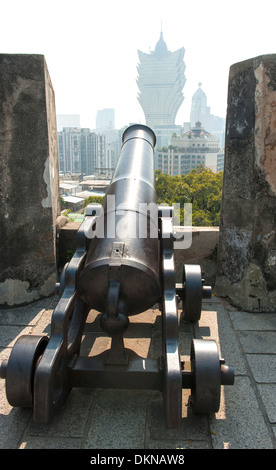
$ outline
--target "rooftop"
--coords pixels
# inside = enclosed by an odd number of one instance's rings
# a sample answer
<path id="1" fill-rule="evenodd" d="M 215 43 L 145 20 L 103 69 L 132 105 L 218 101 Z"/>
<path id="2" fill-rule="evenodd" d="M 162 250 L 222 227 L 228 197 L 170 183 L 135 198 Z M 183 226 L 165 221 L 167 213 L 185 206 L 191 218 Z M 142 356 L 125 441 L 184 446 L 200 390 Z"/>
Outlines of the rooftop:
<path id="1" fill-rule="evenodd" d="M 214 136 L 210 133 L 208 132 L 202 127 L 201 122 L 198 121 L 192 129 L 184 134 L 182 137 L 186 138 L 199 139 L 204 139 L 213 140 L 214 138 Z"/>

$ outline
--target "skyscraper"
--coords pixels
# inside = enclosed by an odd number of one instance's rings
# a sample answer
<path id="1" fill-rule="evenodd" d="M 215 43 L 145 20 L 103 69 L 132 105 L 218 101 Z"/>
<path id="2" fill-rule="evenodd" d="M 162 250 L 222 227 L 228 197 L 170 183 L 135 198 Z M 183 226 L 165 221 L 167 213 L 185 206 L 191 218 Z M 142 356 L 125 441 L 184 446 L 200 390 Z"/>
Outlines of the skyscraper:
<path id="1" fill-rule="evenodd" d="M 137 84 L 139 89 L 138 100 L 144 112 L 146 124 L 154 130 L 164 130 L 169 136 L 174 132 L 176 115 L 184 99 L 182 91 L 185 84 L 186 79 L 184 74 L 185 70 L 185 64 L 183 60 L 185 51 L 184 47 L 173 52 L 169 51 L 165 42 L 161 31 L 159 39 L 154 50 L 148 54 L 138 50 L 138 54 L 140 62 L 137 68 L 138 74 Z"/>
<path id="2" fill-rule="evenodd" d="M 210 132 L 213 130 L 213 117 L 210 112 L 210 107 L 207 106 L 207 97 L 205 93 L 201 87 L 202 83 L 198 83 L 198 88 L 194 94 L 193 93 L 192 100 L 190 117 L 191 127 L 195 126 L 196 122 L 200 121 L 206 129 Z"/>
<path id="3" fill-rule="evenodd" d="M 115 110 L 112 108 L 104 108 L 106 109 L 98 110 L 96 118 L 96 129 L 101 132 L 104 129 L 108 128 L 112 128 L 112 130 L 115 126 Z"/>
<path id="4" fill-rule="evenodd" d="M 209 106 L 207 106 L 207 97 L 205 93 L 201 87 L 202 83 L 198 83 L 198 88 L 192 96 L 192 100 L 190 116 L 190 121 L 192 128 L 199 121 L 201 123 L 205 130 L 211 133 L 217 137 L 220 141 L 220 147 L 224 149 L 225 131 L 225 123 L 226 119 L 221 117 L 216 116 L 212 114 Z"/>

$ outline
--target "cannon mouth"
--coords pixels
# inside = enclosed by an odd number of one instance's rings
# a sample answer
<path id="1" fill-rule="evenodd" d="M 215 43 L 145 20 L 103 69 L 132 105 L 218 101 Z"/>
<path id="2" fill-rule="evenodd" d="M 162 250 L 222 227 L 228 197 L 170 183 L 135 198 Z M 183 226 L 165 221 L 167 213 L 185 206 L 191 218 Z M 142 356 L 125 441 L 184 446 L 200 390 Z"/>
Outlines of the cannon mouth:
<path id="1" fill-rule="evenodd" d="M 135 124 L 130 126 L 125 130 L 123 134 L 122 139 L 123 144 L 129 140 L 131 139 L 138 138 L 145 140 L 154 148 L 156 144 L 156 136 L 152 129 L 145 125 L 139 124 Z"/>

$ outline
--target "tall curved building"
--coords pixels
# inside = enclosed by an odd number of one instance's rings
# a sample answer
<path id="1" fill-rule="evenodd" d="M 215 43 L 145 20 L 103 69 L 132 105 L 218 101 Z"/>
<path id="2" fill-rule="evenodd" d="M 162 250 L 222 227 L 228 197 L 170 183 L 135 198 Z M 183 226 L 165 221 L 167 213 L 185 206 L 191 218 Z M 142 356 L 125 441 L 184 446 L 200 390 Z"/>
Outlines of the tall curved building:
<path id="1" fill-rule="evenodd" d="M 185 52 L 184 46 L 173 52 L 169 51 L 163 37 L 162 31 L 154 51 L 147 53 L 138 50 L 138 54 L 140 62 L 137 67 L 138 75 L 137 84 L 139 89 L 138 100 L 144 112 L 147 125 L 153 129 L 164 126 L 169 127 L 174 126 L 177 113 L 184 99 L 182 91 L 186 81 L 185 74 L 185 64 L 183 60 Z"/>

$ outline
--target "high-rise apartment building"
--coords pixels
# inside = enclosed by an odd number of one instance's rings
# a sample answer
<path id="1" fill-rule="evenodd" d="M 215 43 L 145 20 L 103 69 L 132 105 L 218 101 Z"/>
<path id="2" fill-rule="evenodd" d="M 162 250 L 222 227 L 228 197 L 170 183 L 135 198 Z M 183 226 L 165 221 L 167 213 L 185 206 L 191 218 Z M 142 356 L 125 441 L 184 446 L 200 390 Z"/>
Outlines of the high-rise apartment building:
<path id="1" fill-rule="evenodd" d="M 87 128 L 63 128 L 62 132 L 58 132 L 58 140 L 59 162 L 60 172 L 91 175 L 99 172 L 99 169 L 107 167 L 107 157 L 105 136 L 102 134 L 96 134 Z"/>
<path id="2" fill-rule="evenodd" d="M 169 51 L 163 37 L 162 31 L 154 51 L 147 53 L 138 50 L 138 54 L 140 62 L 137 68 L 138 74 L 137 84 L 139 89 L 138 100 L 144 112 L 146 124 L 155 131 L 157 138 L 157 146 L 164 145 L 168 145 L 168 140 L 177 128 L 175 121 L 177 113 L 184 99 L 182 91 L 185 84 L 186 79 L 184 74 L 185 70 L 184 56 L 185 50 L 183 47 L 173 52 Z"/>

